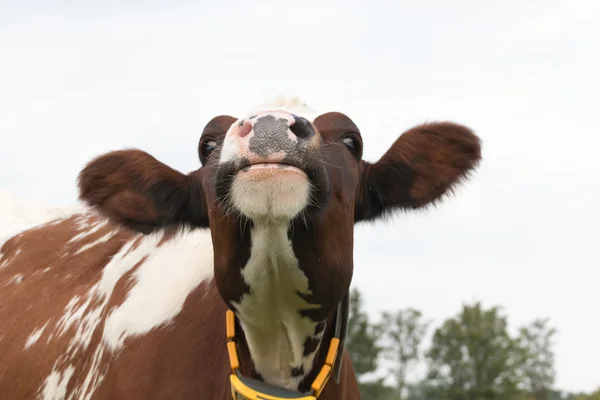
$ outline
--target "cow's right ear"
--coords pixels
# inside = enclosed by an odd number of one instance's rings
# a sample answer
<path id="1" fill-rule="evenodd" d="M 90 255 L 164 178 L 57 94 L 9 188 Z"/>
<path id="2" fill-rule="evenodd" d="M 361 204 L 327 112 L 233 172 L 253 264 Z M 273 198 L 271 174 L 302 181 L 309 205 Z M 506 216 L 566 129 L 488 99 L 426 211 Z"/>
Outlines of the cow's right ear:
<path id="1" fill-rule="evenodd" d="M 208 227 L 208 216 L 205 198 L 201 189 L 202 169 L 189 175 L 185 175 L 160 162 L 146 152 L 133 149 L 112 152 L 99 156 L 86 165 L 78 176 L 79 195 L 80 199 L 116 223 L 145 234 L 164 228 L 183 226 Z"/>

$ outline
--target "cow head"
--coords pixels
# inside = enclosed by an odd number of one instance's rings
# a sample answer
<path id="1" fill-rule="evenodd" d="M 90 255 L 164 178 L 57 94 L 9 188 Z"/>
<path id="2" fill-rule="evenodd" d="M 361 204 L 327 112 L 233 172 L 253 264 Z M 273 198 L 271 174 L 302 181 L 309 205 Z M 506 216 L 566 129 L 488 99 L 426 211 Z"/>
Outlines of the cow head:
<path id="1" fill-rule="evenodd" d="M 303 316 L 315 322 L 325 320 L 348 291 L 353 271 L 353 232 L 355 222 L 374 220 L 400 210 L 421 208 L 440 200 L 477 165 L 480 159 L 480 140 L 467 128 L 451 123 L 432 123 L 415 127 L 403 133 L 377 163 L 362 161 L 363 139 L 359 129 L 348 116 L 337 112 L 322 114 L 313 120 L 284 108 L 262 110 L 239 119 L 229 116 L 217 116 L 207 124 L 200 138 L 198 150 L 201 168 L 186 175 L 174 170 L 142 151 L 130 150 L 112 152 L 95 159 L 84 168 L 79 177 L 80 198 L 116 222 L 143 233 L 172 228 L 210 228 L 213 240 L 215 277 L 220 295 L 231 308 L 236 310 L 245 297 L 259 290 L 261 282 L 268 282 L 267 263 L 285 265 L 276 274 L 290 274 L 290 278 L 281 280 L 282 285 L 292 285 L 293 294 L 280 300 L 296 306 Z M 256 247 L 267 251 L 269 246 L 286 247 L 282 251 L 251 261 Z"/>

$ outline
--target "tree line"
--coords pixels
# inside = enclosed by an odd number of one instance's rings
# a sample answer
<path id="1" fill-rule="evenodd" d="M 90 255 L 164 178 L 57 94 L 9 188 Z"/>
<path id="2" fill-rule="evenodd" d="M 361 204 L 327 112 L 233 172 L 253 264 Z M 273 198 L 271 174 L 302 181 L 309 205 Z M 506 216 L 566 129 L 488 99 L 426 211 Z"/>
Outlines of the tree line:
<path id="1" fill-rule="evenodd" d="M 367 400 L 587 400 L 600 400 L 600 388 L 594 393 L 566 393 L 554 389 L 555 372 L 553 342 L 556 331 L 548 319 L 537 319 L 519 328 L 517 334 L 511 335 L 508 330 L 508 319 L 500 307 L 483 307 L 481 303 L 465 304 L 459 312 L 435 327 L 429 343 L 424 343 L 431 324 L 418 309 L 409 308 L 382 312 L 374 323 L 364 309 L 362 293 L 355 287 L 350 294 L 350 316 L 346 348 L 350 355 L 360 386 L 361 398 Z M 419 379 L 411 378 L 418 364 L 426 367 Z"/>

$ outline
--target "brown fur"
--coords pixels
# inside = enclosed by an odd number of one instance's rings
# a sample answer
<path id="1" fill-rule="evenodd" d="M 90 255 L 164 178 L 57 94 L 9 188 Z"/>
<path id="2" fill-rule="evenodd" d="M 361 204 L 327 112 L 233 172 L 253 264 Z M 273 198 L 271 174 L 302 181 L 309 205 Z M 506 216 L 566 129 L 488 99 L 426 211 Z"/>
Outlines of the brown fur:
<path id="1" fill-rule="evenodd" d="M 82 215 L 76 215 L 54 225 L 48 224 L 25 232 L 7 241 L 2 247 L 3 258 L 10 260 L 7 266 L 0 269 L 0 322 L 0 336 L 0 392 L 3 398 L 18 399 L 32 398 L 52 369 L 54 364 L 65 352 L 67 344 L 74 332 L 71 328 L 62 336 L 48 340 L 69 301 L 75 296 L 83 296 L 97 281 L 109 257 L 117 253 L 130 237 L 130 233 L 116 231 L 116 227 L 109 224 L 80 241 L 68 243 L 78 232 L 77 221 Z M 43 335 L 28 351 L 24 348 L 28 335 L 48 323 Z M 93 242 L 112 231 L 116 233 L 108 242 L 77 254 L 82 245 Z M 6 284 L 17 274 L 23 275 L 23 282 Z M 89 222 L 99 222 L 98 217 L 90 217 Z"/>
<path id="2" fill-rule="evenodd" d="M 407 131 L 399 137 L 382 158 L 376 163 L 361 162 L 361 169 L 363 177 L 362 185 L 358 187 L 358 198 L 356 214 L 356 221 L 369 220 L 402 209 L 416 209 L 440 201 L 444 195 L 451 193 L 454 187 L 468 176 L 478 164 L 481 158 L 480 140 L 466 127 L 452 123 L 447 122 L 420 125 Z"/>

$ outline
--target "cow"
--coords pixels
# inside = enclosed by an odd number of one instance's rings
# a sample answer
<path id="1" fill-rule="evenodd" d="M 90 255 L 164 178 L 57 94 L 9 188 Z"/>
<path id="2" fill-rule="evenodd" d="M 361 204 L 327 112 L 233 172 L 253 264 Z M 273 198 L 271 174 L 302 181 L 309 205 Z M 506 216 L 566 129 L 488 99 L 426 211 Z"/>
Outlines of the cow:
<path id="1" fill-rule="evenodd" d="M 451 122 L 428 122 L 404 131 L 376 163 L 363 160 L 363 136 L 354 121 L 341 112 L 314 113 L 295 97 L 237 117 L 221 114 L 208 121 L 198 141 L 199 168 L 187 175 L 171 168 L 144 151 L 134 148 L 109 152 L 90 160 L 77 175 L 80 205 L 59 215 L 48 212 L 7 229 L 0 255 L 0 398 L 5 399 L 272 399 L 360 399 L 351 359 L 344 346 L 348 317 L 348 295 L 353 273 L 354 225 L 384 219 L 402 211 L 424 209 L 444 199 L 476 170 L 481 160 L 481 141 L 470 128 Z M 388 129 L 398 129 L 393 120 Z"/>

